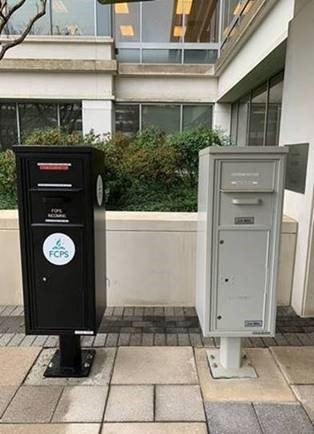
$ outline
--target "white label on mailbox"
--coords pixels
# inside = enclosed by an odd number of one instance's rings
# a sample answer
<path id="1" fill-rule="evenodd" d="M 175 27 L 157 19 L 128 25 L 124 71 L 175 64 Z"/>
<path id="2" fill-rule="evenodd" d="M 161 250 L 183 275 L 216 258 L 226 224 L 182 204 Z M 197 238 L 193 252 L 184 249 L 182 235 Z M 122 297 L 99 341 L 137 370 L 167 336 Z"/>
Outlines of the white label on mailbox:
<path id="1" fill-rule="evenodd" d="M 103 183 L 102 176 L 100 175 L 98 175 L 97 179 L 96 188 L 96 192 L 97 202 L 99 206 L 101 206 L 103 202 Z"/>
<path id="2" fill-rule="evenodd" d="M 68 264 L 73 258 L 75 254 L 75 245 L 72 239 L 68 235 L 61 233 L 55 233 L 48 236 L 45 240 L 43 244 L 43 253 L 46 259 L 52 264 L 60 266 Z"/>

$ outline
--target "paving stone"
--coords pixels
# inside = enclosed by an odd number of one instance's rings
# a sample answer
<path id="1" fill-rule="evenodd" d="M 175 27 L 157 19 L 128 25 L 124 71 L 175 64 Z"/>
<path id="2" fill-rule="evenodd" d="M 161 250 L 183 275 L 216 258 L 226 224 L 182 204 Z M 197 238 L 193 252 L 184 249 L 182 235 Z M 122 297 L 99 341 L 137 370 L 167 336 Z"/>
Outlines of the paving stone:
<path id="1" fill-rule="evenodd" d="M 112 378 L 111 383 L 114 384 L 198 384 L 198 380 L 196 370 L 193 351 L 191 347 L 120 347 L 118 350 Z"/>
<path id="2" fill-rule="evenodd" d="M 15 310 L 17 306 L 15 305 L 7 305 L 3 311 L 1 312 L 1 316 L 8 316 Z"/>
<path id="3" fill-rule="evenodd" d="M 206 402 L 205 407 L 208 423 L 209 433 L 214 434 L 262 434 L 257 417 L 256 416 L 252 405 L 247 403 L 230 402 L 226 403 L 218 402 Z"/>
<path id="4" fill-rule="evenodd" d="M 132 333 L 130 337 L 130 346 L 137 346 L 141 345 L 142 341 L 142 334 L 140 333 Z"/>
<path id="5" fill-rule="evenodd" d="M 169 346 L 177 346 L 178 344 L 177 334 L 175 333 L 167 333 L 166 336 L 166 344 Z"/>
<path id="6" fill-rule="evenodd" d="M 58 346 L 59 342 L 59 340 L 57 336 L 49 336 L 44 346 L 48 348 L 53 348 Z"/>
<path id="7" fill-rule="evenodd" d="M 91 348 L 93 345 L 95 338 L 95 336 L 82 336 L 81 339 L 81 346 L 87 348 Z"/>
<path id="8" fill-rule="evenodd" d="M 153 421 L 154 417 L 154 386 L 111 386 L 109 394 L 108 401 L 106 408 L 104 420 L 111 422 L 120 422 L 124 421 L 127 422 Z"/>
<path id="9" fill-rule="evenodd" d="M 132 307 L 126 307 L 124 308 L 124 312 L 123 316 L 125 317 L 132 316 L 134 315 L 134 308 Z"/>
<path id="10" fill-rule="evenodd" d="M 104 423 L 101 434 L 207 434 L 207 429 L 205 423 L 113 423 L 115 424 L 108 423 Z"/>
<path id="11" fill-rule="evenodd" d="M 23 306 L 16 306 L 14 310 L 12 311 L 12 315 L 17 316 L 22 316 L 24 314 L 24 310 Z"/>
<path id="12" fill-rule="evenodd" d="M 288 345 L 293 346 L 301 346 L 302 344 L 300 340 L 298 338 L 297 334 L 293 333 L 284 333 L 284 337 L 285 337 L 288 343 Z"/>
<path id="13" fill-rule="evenodd" d="M 104 347 L 106 342 L 107 334 L 105 333 L 100 333 L 96 335 L 93 346 L 96 347 Z"/>
<path id="14" fill-rule="evenodd" d="M 118 342 L 118 346 L 128 346 L 130 341 L 130 335 L 131 337 L 130 333 L 120 333 Z"/>
<path id="15" fill-rule="evenodd" d="M 314 430 L 313 426 L 301 405 L 297 404 L 270 404 L 262 403 L 264 404 L 257 403 L 259 404 L 254 404 L 255 410 L 264 434 L 313 434 Z"/>
<path id="16" fill-rule="evenodd" d="M 20 347 L 30 347 L 36 338 L 36 336 L 32 335 L 26 335 L 22 342 L 21 341 Z"/>
<path id="17" fill-rule="evenodd" d="M 112 307 L 107 307 L 105 311 L 105 314 L 103 314 L 107 317 L 108 316 L 112 316 L 114 311 L 114 308 Z"/>
<path id="18" fill-rule="evenodd" d="M 154 343 L 154 334 L 152 333 L 143 333 L 142 338 L 142 345 L 145 346 L 152 346 Z"/>
<path id="19" fill-rule="evenodd" d="M 37 336 L 34 341 L 33 340 L 32 346 L 44 346 L 45 342 L 47 341 L 48 337 L 47 335 L 39 335 L 41 336 Z"/>
<path id="20" fill-rule="evenodd" d="M 134 316 L 138 317 L 142 317 L 144 313 L 144 308 L 142 307 L 134 307 Z"/>
<path id="21" fill-rule="evenodd" d="M 113 316 L 123 317 L 121 316 L 123 316 L 124 308 L 122 307 L 115 307 L 113 311 Z"/>
<path id="22" fill-rule="evenodd" d="M 196 333 L 189 333 L 190 340 L 193 347 L 202 347 L 203 345 L 200 334 Z"/>
<path id="23" fill-rule="evenodd" d="M 69 424 L 71 423 L 65 424 L 61 423 L 57 424 L 53 424 L 4 424 L 0 425 L 0 434 L 99 434 L 100 424 L 92 423 L 94 424 Z"/>
<path id="24" fill-rule="evenodd" d="M 178 334 L 178 345 L 181 346 L 189 346 L 191 345 L 190 338 L 188 334 Z"/>
<path id="25" fill-rule="evenodd" d="M 184 315 L 187 316 L 192 317 L 196 317 L 197 315 L 196 311 L 194 307 L 185 307 L 183 309 L 184 311 Z"/>
<path id="26" fill-rule="evenodd" d="M 263 341 L 261 337 L 256 337 L 252 338 L 251 336 L 250 341 L 251 341 L 254 348 L 263 348 L 265 347 L 265 343 Z"/>
<path id="27" fill-rule="evenodd" d="M 154 316 L 164 316 L 165 312 L 164 314 L 164 308 L 162 307 L 155 307 L 154 310 Z"/>
<path id="28" fill-rule="evenodd" d="M 8 345 L 9 341 L 10 342 L 14 335 L 13 333 L 4 333 L 6 334 L 2 334 L 0 338 L 0 347 L 4 347 Z"/>
<path id="29" fill-rule="evenodd" d="M 172 307 L 167 307 L 169 306 L 165 307 L 165 316 L 168 317 L 173 317 L 175 315 L 174 312 L 174 308 Z"/>
<path id="30" fill-rule="evenodd" d="M 45 378 L 43 375 L 47 366 L 55 352 L 55 349 L 44 349 L 41 353 L 28 375 L 25 381 L 25 384 L 38 386 L 55 385 L 68 385 L 101 386 L 109 384 L 114 361 L 116 350 L 115 348 L 98 348 L 95 357 L 89 376 L 84 378 Z"/>
<path id="31" fill-rule="evenodd" d="M 312 385 L 301 385 L 297 386 L 292 386 L 292 390 L 293 390 L 297 398 L 302 404 L 311 420 L 313 424 L 314 422 L 314 386 Z"/>
<path id="32" fill-rule="evenodd" d="M 271 349 L 272 353 L 281 369 L 288 382 L 291 384 L 314 384 L 314 347 L 273 347 Z"/>
<path id="33" fill-rule="evenodd" d="M 205 349 L 195 348 L 195 355 L 202 393 L 205 401 L 244 401 L 248 402 L 255 401 L 295 401 L 295 397 L 288 386 L 270 352 L 268 349 L 256 348 L 249 348 L 245 350 L 249 360 L 257 371 L 258 378 L 230 380 L 226 379 L 215 380 L 211 377 L 208 365 L 208 361 Z"/>
<path id="34" fill-rule="evenodd" d="M 178 385 L 173 386 L 164 385 L 160 386 L 156 386 L 156 421 L 206 421 L 205 417 L 202 399 L 199 386 L 187 385 Z"/>
<path id="35" fill-rule="evenodd" d="M 178 317 L 184 317 L 184 312 L 183 307 L 176 307 L 174 308 L 175 312 L 175 316 Z"/>
<path id="36" fill-rule="evenodd" d="M 2 422 L 14 423 L 25 423 L 48 422 L 50 421 L 62 391 L 62 387 L 56 386 L 43 387 L 29 386 L 22 386 L 16 394 L 2 417 Z"/>
<path id="37" fill-rule="evenodd" d="M 106 343 L 106 347 L 115 347 L 117 345 L 119 337 L 119 334 L 117 333 L 108 333 L 107 336 Z"/>
<path id="38" fill-rule="evenodd" d="M 18 388 L 18 386 L 0 386 L 0 418 L 1 418 L 8 405 L 16 392 Z"/>
<path id="39" fill-rule="evenodd" d="M 285 337 L 282 333 L 276 333 L 275 336 L 275 340 L 278 346 L 284 346 L 288 345 L 288 343 Z"/>
<path id="40" fill-rule="evenodd" d="M 39 354 L 41 348 L 34 348 L 7 347 L 5 348 L 0 348 L 0 386 L 11 386 L 20 385 Z"/>
<path id="41" fill-rule="evenodd" d="M 152 307 L 145 307 L 144 310 L 144 316 L 153 316 L 154 314 L 154 308 Z"/>
<path id="42" fill-rule="evenodd" d="M 19 346 L 21 342 L 22 342 L 25 337 L 25 334 L 21 333 L 16 333 L 18 334 L 15 334 L 8 344 L 7 346 L 11 347 L 12 346 Z"/>
<path id="43" fill-rule="evenodd" d="M 154 345 L 158 346 L 162 346 L 166 345 L 166 338 L 164 333 L 157 333 L 155 334 Z"/>
<path id="44" fill-rule="evenodd" d="M 74 386 L 72 387 L 65 387 L 63 391 L 52 419 L 53 422 L 101 422 L 102 420 L 108 392 L 108 386 Z"/>
<path id="45" fill-rule="evenodd" d="M 314 343 L 310 336 L 309 336 L 305 333 L 297 333 L 297 336 L 300 341 L 303 347 L 304 346 L 313 346 Z"/>
<path id="46" fill-rule="evenodd" d="M 274 338 L 272 337 L 263 337 L 262 339 L 265 345 L 265 347 L 277 346 L 277 344 Z"/>

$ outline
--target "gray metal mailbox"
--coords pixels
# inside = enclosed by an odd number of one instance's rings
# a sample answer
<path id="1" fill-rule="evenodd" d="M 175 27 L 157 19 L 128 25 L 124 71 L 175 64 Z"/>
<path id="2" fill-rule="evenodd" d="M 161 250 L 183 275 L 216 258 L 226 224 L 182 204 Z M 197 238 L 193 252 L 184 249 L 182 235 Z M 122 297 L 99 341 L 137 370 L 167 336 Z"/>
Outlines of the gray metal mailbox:
<path id="1" fill-rule="evenodd" d="M 240 338 L 247 336 L 272 336 L 275 332 L 276 304 L 276 291 L 280 233 L 284 185 L 285 163 L 287 149 L 282 147 L 209 147 L 200 152 L 199 198 L 198 205 L 197 286 L 196 308 L 204 336 L 222 337 L 222 358 L 224 345 L 229 343 L 228 338 L 238 338 L 239 348 L 236 361 L 240 354 Z"/>

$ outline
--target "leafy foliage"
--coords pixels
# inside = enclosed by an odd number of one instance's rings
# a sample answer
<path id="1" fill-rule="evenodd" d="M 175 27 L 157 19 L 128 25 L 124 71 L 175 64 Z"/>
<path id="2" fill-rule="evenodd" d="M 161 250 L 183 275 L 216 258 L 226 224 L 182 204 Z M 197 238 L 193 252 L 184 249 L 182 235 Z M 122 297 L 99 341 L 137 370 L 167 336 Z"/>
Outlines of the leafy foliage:
<path id="1" fill-rule="evenodd" d="M 113 137 L 96 135 L 92 132 L 84 137 L 76 132 L 70 134 L 52 129 L 35 131 L 25 139 L 25 145 L 34 145 L 71 146 L 75 145 L 94 146 L 104 151 L 106 175 L 106 204 L 108 210 L 151 211 L 195 211 L 197 207 L 198 155 L 200 149 L 213 145 L 220 146 L 230 145 L 229 138 L 220 131 L 201 127 L 171 135 L 167 135 L 154 128 L 146 130 L 132 137 L 117 133 Z M 1 158 L 0 162 L 1 174 L 3 166 L 7 167 L 3 177 L 7 180 L 4 188 L 0 182 L 0 207 L 15 205 L 15 167 L 13 154 L 10 150 L 0 154 Z"/>

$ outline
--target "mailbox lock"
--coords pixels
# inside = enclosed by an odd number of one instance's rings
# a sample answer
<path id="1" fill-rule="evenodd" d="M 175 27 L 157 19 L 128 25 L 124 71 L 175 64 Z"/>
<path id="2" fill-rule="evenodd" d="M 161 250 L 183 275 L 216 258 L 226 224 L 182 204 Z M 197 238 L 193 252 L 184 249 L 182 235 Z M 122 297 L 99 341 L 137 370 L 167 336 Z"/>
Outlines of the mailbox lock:
<path id="1" fill-rule="evenodd" d="M 45 278 L 44 276 L 42 279 L 43 282 L 46 282 L 47 280 L 46 276 Z"/>
<path id="2" fill-rule="evenodd" d="M 220 315 L 216 318 L 219 320 L 223 319 L 222 318 L 222 316 Z"/>
<path id="3" fill-rule="evenodd" d="M 224 244 L 224 240 L 220 240 L 220 244 Z"/>
<path id="4" fill-rule="evenodd" d="M 229 282 L 229 279 L 227 278 L 225 278 L 225 282 Z"/>

